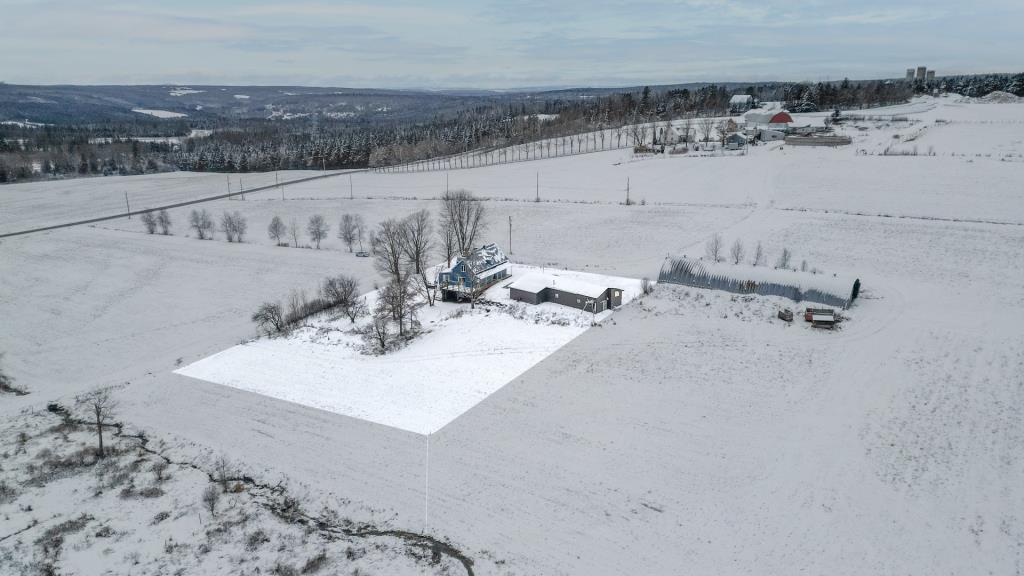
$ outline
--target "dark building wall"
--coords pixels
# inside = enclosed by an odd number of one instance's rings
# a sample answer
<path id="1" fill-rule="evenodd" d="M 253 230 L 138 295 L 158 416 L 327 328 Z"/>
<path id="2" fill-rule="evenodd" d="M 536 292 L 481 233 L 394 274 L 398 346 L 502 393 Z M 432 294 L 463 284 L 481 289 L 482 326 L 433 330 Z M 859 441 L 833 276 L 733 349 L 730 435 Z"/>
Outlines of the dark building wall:
<path id="1" fill-rule="evenodd" d="M 545 302 L 550 302 L 583 310 L 592 311 L 587 305 L 589 297 L 565 291 L 558 290 L 549 286 L 538 293 L 510 288 L 510 299 L 531 304 L 539 304 Z M 597 303 L 604 302 L 604 307 L 598 307 L 598 312 L 621 306 L 622 302 L 622 291 L 614 288 L 608 288 L 598 297 L 593 300 Z"/>
<path id="2" fill-rule="evenodd" d="M 555 303 L 583 310 L 592 311 L 592 308 L 588 308 L 587 304 L 589 297 L 569 292 L 557 290 L 553 288 L 547 288 L 547 296 L 546 301 Z M 599 307 L 598 312 L 608 308 L 609 304 L 608 297 L 609 291 L 605 290 L 600 297 L 592 299 L 596 302 L 605 302 L 604 308 Z"/>
<path id="3" fill-rule="evenodd" d="M 544 301 L 542 298 L 542 293 L 535 293 L 514 288 L 510 288 L 510 298 L 515 301 L 524 302 L 531 304 L 538 304 Z"/>
<path id="4" fill-rule="evenodd" d="M 609 298 L 610 305 L 613 309 L 622 305 L 622 290 L 613 288 L 609 288 L 606 294 Z"/>

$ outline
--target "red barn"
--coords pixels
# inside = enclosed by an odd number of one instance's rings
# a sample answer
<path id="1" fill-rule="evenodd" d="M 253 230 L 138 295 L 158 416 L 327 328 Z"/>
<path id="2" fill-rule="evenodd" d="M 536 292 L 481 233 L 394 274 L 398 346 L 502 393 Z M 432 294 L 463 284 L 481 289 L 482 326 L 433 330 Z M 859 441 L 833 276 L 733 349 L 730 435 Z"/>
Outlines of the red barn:
<path id="1" fill-rule="evenodd" d="M 772 116 L 768 124 L 788 124 L 794 122 L 793 118 L 791 117 L 789 113 L 785 111 L 782 111 Z"/>

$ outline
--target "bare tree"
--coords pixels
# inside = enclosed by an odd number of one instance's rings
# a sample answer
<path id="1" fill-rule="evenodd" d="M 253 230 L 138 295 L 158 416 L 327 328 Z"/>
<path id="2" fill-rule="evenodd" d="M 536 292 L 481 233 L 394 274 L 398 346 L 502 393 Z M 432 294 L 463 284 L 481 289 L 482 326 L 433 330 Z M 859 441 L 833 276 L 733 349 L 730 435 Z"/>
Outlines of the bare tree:
<path id="1" fill-rule="evenodd" d="M 720 143 L 724 146 L 726 137 L 728 132 L 728 123 L 725 119 L 716 124 L 716 130 L 717 130 Z"/>
<path id="2" fill-rule="evenodd" d="M 683 136 L 685 144 L 691 142 L 691 136 L 693 129 L 693 114 L 689 113 L 685 115 L 683 122 Z"/>
<path id="3" fill-rule="evenodd" d="M 252 321 L 256 323 L 259 328 L 263 330 L 269 335 L 282 332 L 285 327 L 285 321 L 280 303 L 272 302 L 264 302 L 252 316 Z"/>
<path id="4" fill-rule="evenodd" d="M 294 217 L 291 221 L 289 228 L 289 233 L 291 237 L 293 247 L 299 247 L 299 239 L 301 232 L 297 221 Z"/>
<path id="5" fill-rule="evenodd" d="M 220 496 L 220 492 L 217 487 L 211 484 L 205 488 L 202 497 L 202 502 L 204 507 L 210 512 L 211 516 L 215 516 Z"/>
<path id="6" fill-rule="evenodd" d="M 778 259 L 776 263 L 776 268 L 785 269 L 789 267 L 790 261 L 792 257 L 792 254 L 788 248 L 784 248 Z"/>
<path id="7" fill-rule="evenodd" d="M 213 239 L 214 224 L 212 218 L 207 210 L 193 210 L 190 213 L 189 220 L 190 228 L 196 231 L 198 239 Z"/>
<path id="8" fill-rule="evenodd" d="M 307 226 L 307 232 L 314 243 L 315 243 L 316 249 L 319 249 L 321 240 L 326 237 L 329 230 L 329 226 L 322 215 L 317 214 L 310 217 Z"/>
<path id="9" fill-rule="evenodd" d="M 213 463 L 213 478 L 220 486 L 222 492 L 227 492 L 229 482 L 233 477 L 237 476 L 237 471 L 235 467 L 225 455 L 221 453 Z"/>
<path id="10" fill-rule="evenodd" d="M 451 264 L 453 258 L 456 254 L 455 237 L 454 232 L 452 227 L 448 225 L 442 219 L 438 231 L 438 235 L 445 254 L 445 264 L 446 266 Z"/>
<path id="11" fill-rule="evenodd" d="M 103 435 L 103 428 L 112 424 L 118 404 L 111 394 L 110 388 L 104 387 L 95 389 L 77 397 L 78 404 L 84 405 L 96 427 L 98 442 L 98 458 L 105 458 Z"/>
<path id="12" fill-rule="evenodd" d="M 442 206 L 440 218 L 442 227 L 451 229 L 453 245 L 459 255 L 466 256 L 473 250 L 478 237 L 486 228 L 486 213 L 484 204 L 470 192 L 465 190 L 458 190 L 451 192 L 446 192 L 442 198 Z"/>
<path id="13" fill-rule="evenodd" d="M 353 323 L 359 318 L 369 313 L 369 308 L 365 298 L 357 297 L 341 306 L 342 311 L 350 320 Z"/>
<path id="14" fill-rule="evenodd" d="M 431 282 L 425 273 L 420 274 L 422 275 L 412 277 L 410 281 L 415 292 L 419 294 L 429 306 L 434 306 L 436 298 L 435 284 Z"/>
<path id="15" fill-rule="evenodd" d="M 275 241 L 276 246 L 282 246 L 282 239 L 287 232 L 287 228 L 279 216 L 275 215 L 272 219 L 268 227 L 268 236 Z"/>
<path id="16" fill-rule="evenodd" d="M 387 278 L 389 282 L 404 279 L 406 270 L 404 245 L 405 241 L 403 223 L 394 219 L 388 219 L 379 223 L 375 231 L 371 232 L 370 237 L 371 251 L 376 269 Z"/>
<path id="17" fill-rule="evenodd" d="M 733 262 L 733 264 L 738 264 L 743 260 L 745 253 L 745 249 L 742 241 L 737 238 L 732 245 L 730 250 L 730 254 Z"/>
<path id="18" fill-rule="evenodd" d="M 378 305 L 373 314 L 373 317 L 364 334 L 366 341 L 373 346 L 378 354 L 382 354 L 386 352 L 390 337 L 390 314 L 378 301 Z"/>
<path id="19" fill-rule="evenodd" d="M 418 305 L 415 300 L 416 294 L 407 277 L 393 279 L 380 291 L 379 300 L 379 306 L 388 311 L 398 328 L 399 336 L 405 335 L 407 325 L 411 328 L 415 322 Z"/>
<path id="20" fill-rule="evenodd" d="M 323 298 L 332 306 L 339 308 L 354 323 L 357 318 L 367 313 L 367 307 L 365 299 L 359 297 L 358 280 L 351 276 L 341 275 L 339 276 L 325 279 L 321 290 Z"/>
<path id="21" fill-rule="evenodd" d="M 708 241 L 705 246 L 705 253 L 707 258 L 715 262 L 721 261 L 722 242 L 722 236 L 716 232 Z"/>
<path id="22" fill-rule="evenodd" d="M 221 217 L 221 229 L 229 243 L 234 242 L 236 237 L 235 233 L 236 227 L 234 221 L 234 216 L 225 210 Z"/>
<path id="23" fill-rule="evenodd" d="M 156 215 L 152 212 L 144 212 L 141 216 L 141 220 L 148 234 L 153 234 L 156 232 L 158 224 Z"/>
<path id="24" fill-rule="evenodd" d="M 157 222 L 161 230 L 161 235 L 169 235 L 172 222 L 167 210 L 164 209 L 159 211 L 157 215 Z"/>
<path id="25" fill-rule="evenodd" d="M 418 275 L 426 275 L 427 262 L 433 249 L 432 234 L 432 224 L 429 210 L 420 210 L 408 216 L 402 221 L 403 251 L 406 259 L 412 267 L 414 273 Z"/>
<path id="26" fill-rule="evenodd" d="M 705 143 L 710 141 L 711 135 L 714 129 L 715 121 L 713 117 L 707 116 L 699 119 L 698 122 L 698 127 L 702 136 L 702 138 Z"/>
<path id="27" fill-rule="evenodd" d="M 357 239 L 357 227 L 356 218 L 354 215 L 346 213 L 342 215 L 338 231 L 338 238 L 342 240 L 348 248 L 349 252 L 353 252 L 353 246 Z"/>
<path id="28" fill-rule="evenodd" d="M 237 242 L 244 242 L 244 237 L 247 232 L 247 220 L 239 211 L 235 211 L 232 215 L 232 221 L 234 228 L 234 232 Z"/>
<path id="29" fill-rule="evenodd" d="M 353 217 L 354 221 L 356 241 L 359 244 L 360 252 L 363 252 L 363 242 L 366 237 L 366 225 L 363 217 L 359 214 L 355 214 Z"/>
<path id="30" fill-rule="evenodd" d="M 764 266 L 766 258 L 764 252 L 761 242 L 759 241 L 756 246 L 754 254 L 752 261 L 752 266 Z"/>
<path id="31" fill-rule="evenodd" d="M 801 265 L 801 271 L 805 272 L 808 271 L 808 264 L 806 260 L 802 260 Z"/>

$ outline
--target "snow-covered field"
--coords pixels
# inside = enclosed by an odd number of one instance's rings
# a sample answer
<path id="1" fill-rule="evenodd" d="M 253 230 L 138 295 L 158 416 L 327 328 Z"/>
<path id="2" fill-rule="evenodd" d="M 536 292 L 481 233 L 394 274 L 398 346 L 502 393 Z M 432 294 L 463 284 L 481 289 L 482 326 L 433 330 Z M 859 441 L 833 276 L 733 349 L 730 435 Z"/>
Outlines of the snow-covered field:
<path id="1" fill-rule="evenodd" d="M 364 329 L 370 320 L 364 317 L 354 323 L 343 317 L 313 322 L 284 338 L 253 340 L 178 369 L 177 373 L 421 434 L 432 434 L 589 328 L 612 314 L 612 310 L 594 314 L 550 303 L 528 307 L 508 299 L 508 284 L 538 268 L 513 265 L 510 279 L 494 285 L 481 296 L 485 303 L 469 311 L 464 304 L 438 302 L 419 311 L 418 320 L 425 332 L 401 349 L 386 355 L 367 354 L 359 330 Z M 566 271 L 553 271 L 558 278 L 587 281 L 624 290 L 624 305 L 640 292 L 640 280 Z M 365 296 L 370 309 L 376 301 L 376 291 Z"/>
<path id="2" fill-rule="evenodd" d="M 187 117 L 187 114 L 172 111 L 149 109 L 132 109 L 132 112 L 143 114 L 163 119 Z"/>
<path id="3" fill-rule="evenodd" d="M 627 152 L 610 152 L 450 172 L 447 184 L 491 198 L 488 239 L 506 244 L 512 216 L 514 262 L 634 278 L 655 277 L 667 254 L 700 254 L 712 233 L 751 246 L 760 240 L 772 262 L 784 247 L 823 271 L 861 278 L 864 291 L 840 331 L 824 332 L 774 318 L 785 301 L 662 285 L 572 338 L 432 434 L 424 435 L 174 373 L 255 336 L 249 317 L 258 304 L 300 288 L 311 292 L 325 276 L 346 273 L 361 278 L 367 290 L 378 278 L 369 261 L 348 254 L 333 235 L 342 212 L 359 212 L 370 223 L 436 206 L 446 184 L 444 173 L 354 174 L 352 196 L 345 176 L 284 189 L 206 205 L 211 211 L 238 210 L 249 218 L 250 232 L 244 244 L 195 240 L 184 228 L 187 210 L 175 210 L 173 237 L 147 236 L 138 221 L 121 220 L 4 240 L 0 247 L 0 341 L 4 367 L 30 395 L 0 397 L 3 418 L 100 385 L 119 384 L 120 418 L 182 457 L 225 452 L 263 478 L 289 477 L 312 500 L 329 496 L 364 506 L 392 526 L 443 537 L 477 561 L 476 574 L 1014 574 L 1024 563 L 1024 195 L 1024 164 L 1006 154 L 1019 154 L 1024 105 L 971 103 L 945 97 L 863 114 L 920 120 L 912 126 L 864 120 L 852 147 L 800 150 L 773 143 L 737 157 L 631 159 Z M 98 182 L 124 182 L 110 197 L 146 190 L 147 202 L 179 193 L 173 183 L 218 178 L 217 174 L 81 180 L 0 188 L 2 229 L 94 211 Z M 303 221 L 315 212 L 327 216 L 333 231 L 320 250 L 275 247 L 263 232 L 273 215 Z M 27 513 L 0 505 L 0 538 L 21 528 Z M 19 538 L 31 542 L 76 511 L 57 510 Z M 315 328 L 270 345 L 313 350 Z M 935 156 L 881 156 L 893 140 L 924 153 L 933 145 Z M 0 460 L 0 479 L 20 481 L 24 459 Z M 45 219 L 33 214 L 36 191 L 47 208 Z M 627 177 L 632 199 L 645 205 L 623 206 Z M 414 385 L 400 371 L 391 373 L 396 385 Z M 300 565 L 313 549 L 304 548 L 290 561 Z M 0 554 L 15 554 L 11 540 L 2 540 Z"/>

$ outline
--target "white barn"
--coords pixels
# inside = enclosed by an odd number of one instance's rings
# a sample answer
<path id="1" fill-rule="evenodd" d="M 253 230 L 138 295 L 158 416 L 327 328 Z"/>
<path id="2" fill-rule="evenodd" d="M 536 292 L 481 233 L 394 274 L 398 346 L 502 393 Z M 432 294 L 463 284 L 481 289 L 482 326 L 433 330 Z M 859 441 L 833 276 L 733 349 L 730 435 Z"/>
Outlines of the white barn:
<path id="1" fill-rule="evenodd" d="M 732 96 L 729 101 L 730 111 L 733 113 L 741 113 L 750 110 L 753 106 L 753 96 L 746 94 L 738 94 Z"/>

